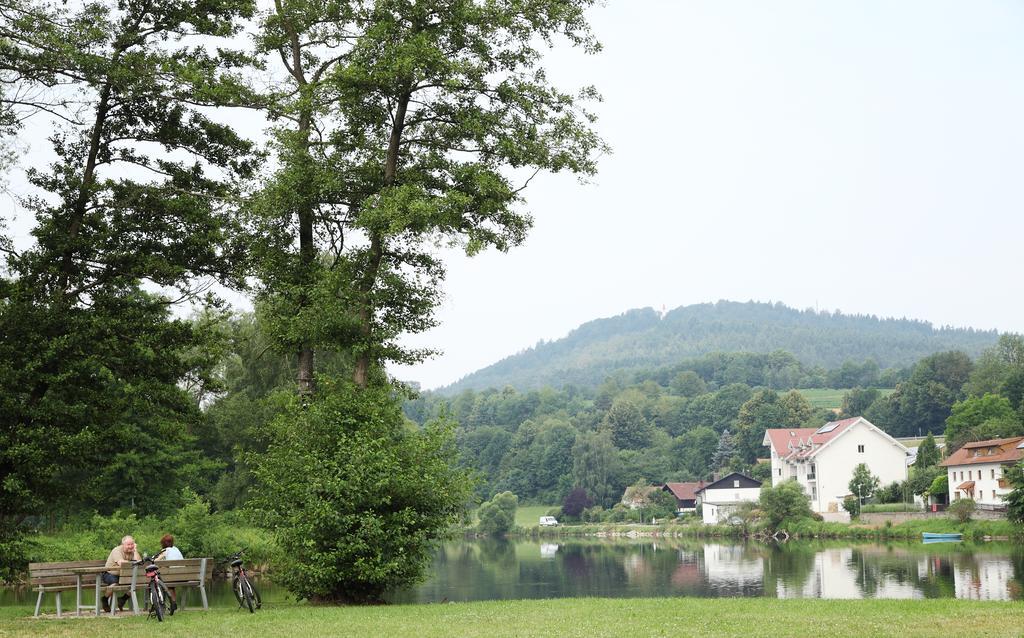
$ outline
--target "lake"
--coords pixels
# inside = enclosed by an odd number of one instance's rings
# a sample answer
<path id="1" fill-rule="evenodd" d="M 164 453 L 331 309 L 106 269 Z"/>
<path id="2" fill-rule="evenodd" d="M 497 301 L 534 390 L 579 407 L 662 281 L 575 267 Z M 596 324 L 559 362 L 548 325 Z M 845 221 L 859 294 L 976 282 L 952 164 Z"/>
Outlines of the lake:
<path id="1" fill-rule="evenodd" d="M 1005 543 L 879 544 L 852 544 L 839 542 L 791 542 L 783 544 L 712 542 L 689 540 L 604 541 L 571 539 L 557 542 L 483 540 L 450 542 L 441 547 L 433 560 L 427 580 L 415 588 L 388 596 L 391 602 L 400 603 L 575 597 L 654 597 L 677 596 L 702 597 L 847 598 L 959 598 L 977 600 L 1024 600 L 1024 548 Z M 227 582 L 217 580 L 210 587 L 210 605 L 217 607 L 237 606 Z M 0 589 L 0 604 L 34 605 L 35 595 L 26 589 Z M 264 578 L 257 581 L 266 604 L 287 600 L 288 592 Z M 53 596 L 47 595 L 47 605 L 52 606 Z"/>
<path id="2" fill-rule="evenodd" d="M 393 602 L 424 602 L 572 597 L 649 597 L 672 596 L 708 597 L 925 598 L 960 598 L 980 600 L 1021 600 L 1024 596 L 1024 549 L 1007 544 L 867 544 L 791 542 L 771 545 L 675 540 L 641 542 L 570 540 L 562 542 L 488 541 L 446 543 L 435 557 L 428 580 L 416 588 L 391 596 Z"/>

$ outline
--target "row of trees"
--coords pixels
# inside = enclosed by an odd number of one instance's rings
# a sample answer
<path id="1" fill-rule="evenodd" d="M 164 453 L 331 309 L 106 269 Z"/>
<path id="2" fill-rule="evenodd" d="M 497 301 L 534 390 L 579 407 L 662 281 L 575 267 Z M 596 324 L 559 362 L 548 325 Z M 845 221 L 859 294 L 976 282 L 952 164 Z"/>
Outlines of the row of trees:
<path id="1" fill-rule="evenodd" d="M 44 118 L 51 131 L 52 157 L 26 170 L 32 190 L 19 201 L 34 218 L 30 245 L 0 241 L 5 258 L 0 297 L 0 557 L 16 564 L 19 532 L 46 517 L 66 518 L 77 511 L 131 506 L 155 513 L 175 507 L 179 486 L 231 497 L 248 488 L 249 502 L 292 559 L 280 577 L 299 596 L 325 600 L 369 600 L 420 573 L 430 542 L 456 519 L 469 494 L 465 475 L 451 468 L 450 433 L 443 423 L 410 430 L 398 411 L 404 389 L 386 376 L 387 363 L 420 361 L 428 351 L 401 347 L 398 337 L 430 328 L 445 272 L 435 247 L 456 244 L 472 255 L 488 248 L 507 249 L 522 242 L 532 221 L 523 207 L 522 187 L 536 171 L 592 173 L 603 146 L 585 109 L 594 90 L 566 92 L 550 84 L 541 66 L 543 48 L 558 40 L 591 52 L 599 48 L 583 15 L 593 1 L 376 0 L 323 3 L 277 0 L 260 10 L 252 0 L 105 0 L 73 5 L 37 0 L 1 0 L 0 5 L 0 134 L 18 135 L 21 120 Z M 259 319 L 258 337 L 244 341 L 209 291 L 215 283 L 252 295 Z M 198 320 L 184 320 L 174 304 L 191 303 L 204 308 Z M 259 130 L 240 131 L 241 112 L 255 114 Z"/>
<path id="2" fill-rule="evenodd" d="M 573 386 L 520 393 L 512 389 L 463 392 L 450 399 L 429 392 L 405 404 L 406 414 L 421 422 L 434 415 L 447 414 L 458 421 L 457 439 L 464 464 L 480 472 L 479 495 L 485 498 L 496 491 L 509 490 L 529 501 L 558 503 L 575 487 L 583 487 L 597 506 L 610 507 L 628 486 L 641 479 L 656 482 L 708 479 L 715 471 L 742 470 L 760 476 L 765 469 L 755 464 L 758 457 L 765 457 L 764 430 L 775 427 L 815 427 L 838 417 L 863 415 L 894 436 L 928 433 L 946 434 L 951 451 L 967 440 L 1024 434 L 1024 412 L 1007 397 L 989 392 L 995 388 L 1019 399 L 1013 392 L 1017 372 L 1015 355 L 1022 341 L 1018 335 L 1003 335 L 996 346 L 984 352 L 976 364 L 962 352 L 941 353 L 924 358 L 909 371 L 893 392 L 884 393 L 874 388 L 853 388 L 844 395 L 840 414 L 813 407 L 802 394 L 734 384 L 716 388 L 693 369 L 635 374 L 631 385 L 613 377 L 593 391 Z M 940 458 L 931 436 L 923 446 L 908 486 L 883 486 L 899 500 L 928 491 L 943 472 L 934 467 Z M 716 355 L 684 364 L 699 369 L 701 361 L 713 363 L 725 359 L 768 362 L 788 360 L 789 356 L 777 355 Z"/>

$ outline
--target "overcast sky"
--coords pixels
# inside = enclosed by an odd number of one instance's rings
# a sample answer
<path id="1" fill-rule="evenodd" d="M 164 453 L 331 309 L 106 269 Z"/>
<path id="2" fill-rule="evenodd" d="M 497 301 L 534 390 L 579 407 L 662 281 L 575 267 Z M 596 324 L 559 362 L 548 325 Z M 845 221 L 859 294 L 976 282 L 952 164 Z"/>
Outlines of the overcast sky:
<path id="1" fill-rule="evenodd" d="M 594 57 L 558 48 L 548 58 L 549 75 L 565 90 L 593 83 L 604 95 L 597 127 L 613 149 L 590 184 L 581 184 L 570 176 L 538 177 L 525 193 L 536 224 L 525 245 L 506 254 L 491 252 L 472 259 L 452 254 L 439 327 L 407 342 L 442 349 L 444 354 L 418 366 L 393 370 L 401 378 L 435 388 L 543 340 L 557 339 L 581 323 L 639 307 L 667 308 L 722 299 L 780 301 L 790 306 L 923 319 L 937 324 L 1024 332 L 1021 289 L 1024 182 L 1024 2 L 853 1 L 611 0 L 591 14 L 605 51 Z"/>
<path id="2" fill-rule="evenodd" d="M 667 308 L 722 299 L 780 301 L 794 307 L 923 319 L 937 324 L 1024 332 L 1021 288 L 1024 193 L 1024 2 L 892 2 L 613 0 L 593 12 L 593 24 L 605 48 L 594 58 L 556 52 L 548 59 L 552 74 L 562 86 L 596 84 L 604 96 L 598 128 L 614 149 L 590 185 L 562 176 L 537 180 L 526 193 L 536 224 L 525 246 L 508 253 L 451 259 L 440 327 L 413 342 L 442 348 L 445 354 L 397 375 L 435 388 L 543 340 L 559 338 L 582 322 L 639 307 Z"/>

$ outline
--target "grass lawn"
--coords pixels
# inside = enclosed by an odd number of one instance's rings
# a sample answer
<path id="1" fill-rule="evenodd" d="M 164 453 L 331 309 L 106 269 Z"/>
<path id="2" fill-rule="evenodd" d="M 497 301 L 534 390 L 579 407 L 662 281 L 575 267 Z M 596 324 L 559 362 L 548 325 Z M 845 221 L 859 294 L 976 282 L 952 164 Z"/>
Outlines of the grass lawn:
<path id="1" fill-rule="evenodd" d="M 538 525 L 540 517 L 546 515 L 549 510 L 559 507 L 556 505 L 530 505 L 528 506 L 519 506 L 516 511 L 515 520 L 515 525 L 526 528 L 535 527 Z"/>
<path id="2" fill-rule="evenodd" d="M 159 625 L 142 617 L 41 620 L 31 618 L 31 607 L 0 608 L 0 636 L 79 636 L 86 637 L 139 636 L 151 631 L 163 636 L 413 636 L 420 638 L 559 636 L 587 638 L 634 636 L 889 636 L 911 637 L 1020 636 L 1024 625 L 1024 605 L 1017 603 L 985 602 L 965 600 L 782 600 L 759 598 L 598 599 L 594 598 L 361 607 L 317 607 L 295 604 L 279 604 L 253 614 L 226 609 L 178 614 Z"/>
<path id="3" fill-rule="evenodd" d="M 841 407 L 843 396 L 850 390 L 846 389 L 833 389 L 811 388 L 809 389 L 798 389 L 797 391 L 801 394 L 816 408 L 837 409 Z M 881 396 L 886 396 L 895 391 L 894 389 L 880 389 Z"/>

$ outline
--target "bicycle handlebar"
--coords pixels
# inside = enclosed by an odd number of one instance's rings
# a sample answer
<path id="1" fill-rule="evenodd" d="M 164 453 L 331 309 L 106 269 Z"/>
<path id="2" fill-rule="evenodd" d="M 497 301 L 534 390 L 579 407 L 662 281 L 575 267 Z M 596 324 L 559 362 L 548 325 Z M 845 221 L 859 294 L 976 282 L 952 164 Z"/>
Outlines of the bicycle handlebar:
<path id="1" fill-rule="evenodd" d="M 226 563 L 236 559 L 240 558 L 243 553 L 248 550 L 244 547 L 234 554 L 218 562 L 221 563 Z"/>
<path id="2" fill-rule="evenodd" d="M 166 547 L 159 552 L 155 555 L 151 556 L 145 555 L 140 559 L 136 561 L 131 561 L 131 565 L 139 565 L 147 563 L 152 563 L 156 561 L 161 556 L 166 552 Z"/>

